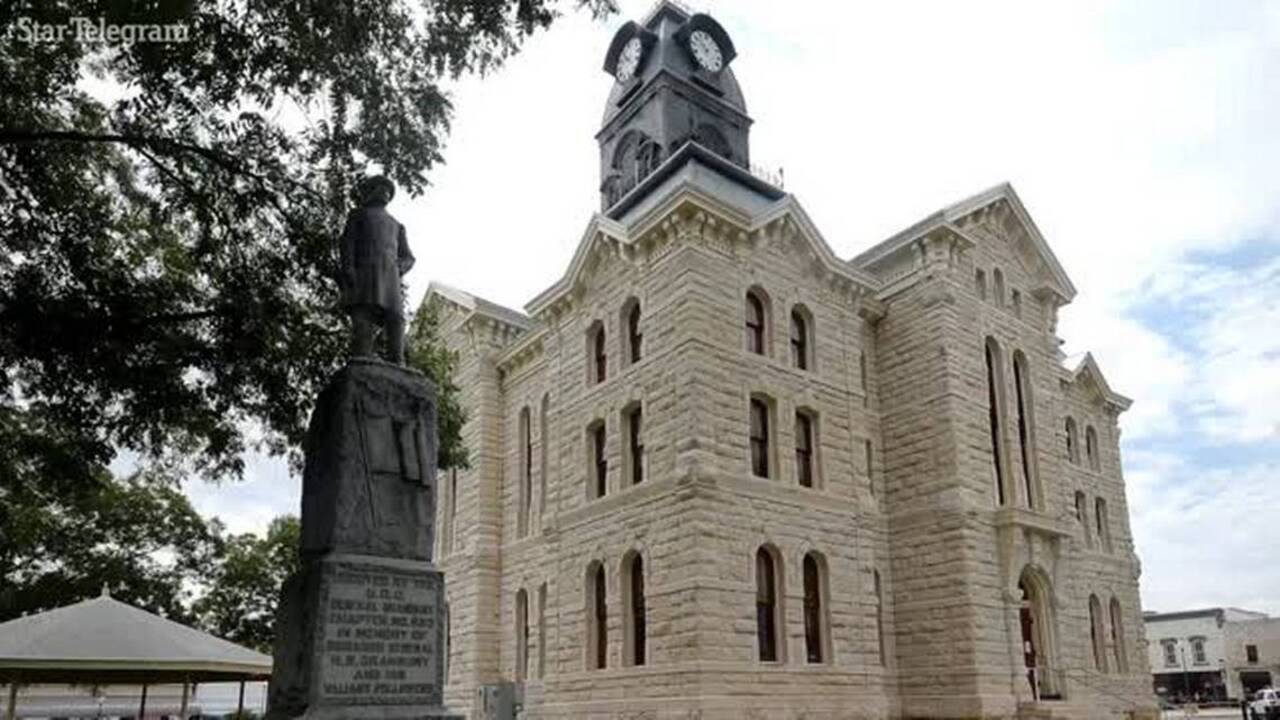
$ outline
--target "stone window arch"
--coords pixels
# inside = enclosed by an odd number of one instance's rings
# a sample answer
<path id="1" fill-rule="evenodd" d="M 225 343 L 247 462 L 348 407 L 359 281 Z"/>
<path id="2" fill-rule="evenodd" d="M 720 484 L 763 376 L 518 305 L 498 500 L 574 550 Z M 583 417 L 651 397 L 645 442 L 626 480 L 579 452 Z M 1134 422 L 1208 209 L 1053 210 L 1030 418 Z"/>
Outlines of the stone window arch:
<path id="1" fill-rule="evenodd" d="M 1006 485 L 1006 466 L 1004 398 L 1004 381 L 1002 355 L 999 343 L 989 335 L 984 344 L 988 405 L 988 424 L 991 446 L 993 476 L 997 504 L 1001 506 L 1008 504 L 1010 494 Z"/>
<path id="2" fill-rule="evenodd" d="M 643 666 L 647 664 L 647 611 L 644 563 L 640 553 L 632 550 L 624 556 L 621 568 L 623 611 L 624 666 Z"/>
<path id="3" fill-rule="evenodd" d="M 1122 611 L 1121 606 L 1117 598 L 1113 596 L 1110 601 L 1109 608 L 1113 653 L 1117 672 L 1124 673 L 1128 672 L 1126 645 Z"/>
<path id="4" fill-rule="evenodd" d="M 607 591 L 605 570 L 603 564 L 594 560 L 587 568 L 585 587 L 585 614 L 587 621 L 586 636 L 586 669 L 603 669 L 607 667 L 608 640 L 607 635 Z"/>
<path id="5" fill-rule="evenodd" d="M 783 590 L 783 570 L 780 552 L 771 545 L 763 545 L 756 551 L 755 562 L 757 646 L 757 657 L 760 662 L 785 662 L 785 650 L 783 629 L 785 616 L 782 608 Z"/>
<path id="6" fill-rule="evenodd" d="M 1099 497 L 1095 499 L 1095 512 L 1096 534 L 1099 547 L 1108 552 L 1112 550 L 1111 543 L 1109 520 L 1106 499 Z"/>
<path id="7" fill-rule="evenodd" d="M 1086 457 L 1089 468 L 1096 471 L 1100 469 L 1100 462 L 1098 450 L 1097 432 L 1091 424 L 1086 427 L 1085 442 Z"/>
<path id="8" fill-rule="evenodd" d="M 602 321 L 597 320 L 590 325 L 587 335 L 588 371 L 588 384 L 598 384 L 604 382 L 607 378 L 607 345 L 606 330 Z"/>
<path id="9" fill-rule="evenodd" d="M 801 370 L 809 370 L 814 368 L 814 330 L 812 313 L 803 305 L 797 305 L 792 308 L 790 316 L 790 330 L 789 334 L 790 356 L 792 366 Z"/>
<path id="10" fill-rule="evenodd" d="M 993 301 L 996 306 L 1002 308 L 1005 306 L 1005 285 L 1004 276 L 1001 269 L 995 268 L 993 271 L 992 296 Z"/>
<path id="11" fill-rule="evenodd" d="M 528 594 L 526 590 L 522 588 L 517 591 L 515 601 L 515 636 L 516 642 L 515 665 L 515 679 L 518 683 L 528 678 L 529 658 L 529 611 Z"/>
<path id="12" fill-rule="evenodd" d="M 975 291 L 980 300 L 986 301 L 987 297 L 987 288 L 986 275 L 984 269 L 976 269 L 975 274 L 974 283 Z"/>
<path id="13" fill-rule="evenodd" d="M 519 538 L 528 536 L 530 523 L 529 518 L 532 501 L 533 485 L 532 481 L 533 453 L 531 419 L 531 409 L 526 405 L 520 409 L 518 424 L 519 441 L 520 483 L 519 488 L 517 530 Z"/>
<path id="14" fill-rule="evenodd" d="M 752 395 L 749 402 L 749 433 L 750 467 L 753 476 L 767 479 L 773 476 L 777 467 L 777 463 L 774 457 L 775 437 L 774 422 L 775 404 L 771 397 L 758 393 Z"/>
<path id="15" fill-rule="evenodd" d="M 1079 465 L 1080 461 L 1080 452 L 1078 430 L 1077 423 L 1073 417 L 1068 416 L 1065 420 L 1065 427 L 1067 458 L 1071 463 Z"/>
<path id="16" fill-rule="evenodd" d="M 831 645 L 829 612 L 828 608 L 829 586 L 827 563 L 825 556 L 815 550 L 805 554 L 802 563 L 803 597 L 803 612 L 806 659 L 808 663 L 831 663 Z"/>
<path id="17" fill-rule="evenodd" d="M 641 308 L 638 298 L 630 297 L 623 305 L 621 311 L 621 325 L 624 329 L 622 336 L 624 345 L 622 355 L 623 360 L 627 366 L 633 365 L 641 361 L 643 345 L 643 336 L 641 328 Z"/>
<path id="18" fill-rule="evenodd" d="M 645 469 L 645 449 L 643 441 L 643 416 L 641 403 L 637 401 L 626 406 L 621 413 L 621 421 L 623 432 L 623 437 L 626 444 L 622 468 L 624 479 L 623 484 L 637 485 L 643 481 Z"/>
<path id="19" fill-rule="evenodd" d="M 603 419 L 597 419 L 588 425 L 586 433 L 586 446 L 588 462 L 587 475 L 587 499 L 598 499 L 606 496 L 608 492 L 608 465 L 606 439 L 606 426 Z"/>
<path id="20" fill-rule="evenodd" d="M 1088 503 L 1086 494 L 1082 491 L 1078 490 L 1074 493 L 1074 511 L 1076 519 L 1079 525 L 1083 542 L 1086 547 L 1092 547 L 1092 541 L 1088 515 Z"/>
<path id="21" fill-rule="evenodd" d="M 762 288 L 752 287 L 746 292 L 744 304 L 745 310 L 744 324 L 746 349 L 752 353 L 766 356 L 770 354 L 771 333 L 771 303 L 768 295 Z"/>
<path id="22" fill-rule="evenodd" d="M 820 487 L 819 437 L 818 414 L 807 408 L 797 408 L 795 416 L 794 438 L 797 482 L 802 487 L 811 488 Z"/>
<path id="23" fill-rule="evenodd" d="M 1108 664 L 1104 645 L 1106 634 L 1104 626 L 1105 622 L 1102 612 L 1101 604 L 1096 594 L 1091 594 L 1088 601 L 1089 607 L 1090 639 L 1095 669 L 1104 673 L 1108 672 Z"/>
<path id="24" fill-rule="evenodd" d="M 1013 354 L 1013 369 L 1020 457 L 1020 467 L 1023 479 L 1026 507 L 1033 508 L 1043 507 L 1039 493 L 1035 449 L 1034 392 L 1027 358 L 1021 350 L 1016 350 Z"/>

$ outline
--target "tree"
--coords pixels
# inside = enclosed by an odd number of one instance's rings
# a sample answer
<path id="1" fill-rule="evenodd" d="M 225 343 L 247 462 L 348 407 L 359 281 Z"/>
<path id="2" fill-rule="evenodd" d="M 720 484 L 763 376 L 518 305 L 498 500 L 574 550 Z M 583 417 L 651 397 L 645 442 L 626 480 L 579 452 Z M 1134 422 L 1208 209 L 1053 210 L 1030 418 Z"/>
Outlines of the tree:
<path id="1" fill-rule="evenodd" d="M 467 450 L 461 439 L 461 430 L 466 418 L 465 409 L 461 404 L 458 387 L 453 379 L 457 360 L 456 353 L 448 349 L 441 335 L 439 307 L 435 302 L 424 302 L 417 310 L 406 334 L 406 364 L 430 377 L 436 386 L 437 416 L 438 464 L 441 468 L 462 468 L 468 465 Z"/>
<path id="2" fill-rule="evenodd" d="M 84 466 L 66 477 L 91 477 L 97 463 L 121 446 L 153 459 L 186 458 L 209 477 L 239 476 L 252 427 L 269 451 L 298 453 L 312 399 L 341 361 L 344 339 L 336 299 L 333 247 L 355 178 L 379 168 L 411 196 L 424 192 L 449 127 L 450 104 L 442 83 L 463 73 L 489 71 L 511 55 L 533 31 L 550 26 L 559 12 L 557 0 L 296 0 L 285 2 L 110 0 L 17 0 L 8 16 L 63 27 L 74 17 L 100 18 L 111 24 L 176 23 L 187 28 L 187 42 L 110 45 L 100 41 L 25 42 L 17 33 L 0 33 L 0 372 L 0 405 L 12 415 L 39 406 L 39 425 L 66 439 Z M 597 15 L 612 11 L 610 0 L 576 0 Z M 85 77 L 106 90 L 95 95 L 85 91 Z"/>
<path id="3" fill-rule="evenodd" d="M 300 522 L 295 516 L 281 516 L 271 522 L 264 537 L 249 533 L 233 536 L 227 539 L 211 579 L 211 587 L 194 605 L 193 610 L 206 630 L 219 636 L 269 654 L 273 649 L 275 612 L 284 580 L 299 568 Z"/>
<path id="4" fill-rule="evenodd" d="M 77 442 L 28 423 L 40 413 L 18 413 L 0 407 L 0 551 L 0 621 L 50 609 L 98 595 L 105 585 L 115 598 L 188 624 L 193 619 L 187 608 L 193 590 L 219 551 L 219 543 L 174 481 L 157 468 L 122 479 L 114 478 L 103 465 L 87 472 Z M 21 467 L 13 458 L 38 458 L 40 464 Z"/>

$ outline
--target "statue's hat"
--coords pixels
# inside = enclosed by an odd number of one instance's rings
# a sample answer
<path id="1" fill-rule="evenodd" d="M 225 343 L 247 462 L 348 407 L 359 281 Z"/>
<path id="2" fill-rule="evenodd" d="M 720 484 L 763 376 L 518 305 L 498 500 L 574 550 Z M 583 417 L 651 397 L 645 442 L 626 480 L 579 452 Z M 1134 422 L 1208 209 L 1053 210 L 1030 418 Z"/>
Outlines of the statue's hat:
<path id="1" fill-rule="evenodd" d="M 384 186 L 388 194 L 388 201 L 394 197 L 396 190 L 395 185 L 390 179 L 383 175 L 375 175 L 363 179 L 357 184 L 356 191 L 357 196 L 362 201 L 366 200 L 372 193 L 376 189 Z"/>

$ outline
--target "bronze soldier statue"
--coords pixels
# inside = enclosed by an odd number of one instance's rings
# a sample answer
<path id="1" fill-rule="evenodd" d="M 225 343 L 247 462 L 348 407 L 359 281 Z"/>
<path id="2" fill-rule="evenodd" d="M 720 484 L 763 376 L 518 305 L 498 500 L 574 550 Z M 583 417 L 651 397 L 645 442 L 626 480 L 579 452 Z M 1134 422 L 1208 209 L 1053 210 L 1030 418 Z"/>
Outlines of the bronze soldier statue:
<path id="1" fill-rule="evenodd" d="M 340 242 L 340 281 L 343 305 L 352 318 L 352 356 L 374 356 L 374 336 L 378 325 L 382 327 L 386 342 L 386 359 L 397 364 L 404 364 L 404 316 L 401 276 L 413 266 L 414 258 L 408 247 L 404 226 L 388 213 L 385 207 L 394 196 L 395 187 L 391 180 L 381 175 L 363 179 L 355 189 L 361 205 L 349 214 Z"/>

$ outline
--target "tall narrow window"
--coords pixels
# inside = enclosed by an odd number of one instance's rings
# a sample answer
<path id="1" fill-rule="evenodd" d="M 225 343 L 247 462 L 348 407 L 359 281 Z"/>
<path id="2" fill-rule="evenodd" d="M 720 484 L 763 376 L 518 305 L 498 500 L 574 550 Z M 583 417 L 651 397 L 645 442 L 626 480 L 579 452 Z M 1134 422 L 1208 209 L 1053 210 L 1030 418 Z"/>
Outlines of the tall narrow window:
<path id="1" fill-rule="evenodd" d="M 884 665 L 886 661 L 886 654 L 883 617 L 883 592 L 881 580 L 878 570 L 873 570 L 873 575 L 875 610 L 875 621 L 878 651 L 878 660 L 881 665 Z"/>
<path id="2" fill-rule="evenodd" d="M 445 602 L 443 607 L 444 613 L 444 679 L 447 684 L 451 679 L 451 673 L 453 665 L 451 634 L 451 611 L 449 602 Z"/>
<path id="3" fill-rule="evenodd" d="M 999 268 L 993 270 L 993 300 L 997 307 L 1004 307 L 1005 303 L 1005 287 L 1003 273 Z"/>
<path id="4" fill-rule="evenodd" d="M 624 316 L 627 342 L 626 355 L 629 364 L 638 363 L 641 359 L 643 338 L 640 326 L 641 310 L 639 302 L 633 298 L 624 305 Z"/>
<path id="5" fill-rule="evenodd" d="M 1032 508 L 1037 506 L 1037 500 L 1034 490 L 1033 468 L 1034 450 L 1032 443 L 1031 404 L 1031 390 L 1026 359 L 1020 350 L 1013 354 L 1014 381 L 1017 407 L 1017 418 L 1021 466 L 1026 506 Z"/>
<path id="6" fill-rule="evenodd" d="M 627 664 L 634 666 L 642 666 L 646 664 L 646 652 L 647 636 L 645 591 L 643 561 L 639 553 L 634 552 L 629 554 L 624 562 L 624 576 L 627 580 L 625 599 L 626 603 L 625 609 L 626 615 L 624 627 L 627 633 L 625 645 Z"/>
<path id="7" fill-rule="evenodd" d="M 869 391 L 868 380 L 867 359 L 865 351 L 859 353 L 859 373 L 860 387 L 862 394 L 862 398 L 864 407 L 869 404 Z"/>
<path id="8" fill-rule="evenodd" d="M 533 453 L 530 408 L 526 406 L 520 410 L 519 418 L 521 478 L 517 529 L 520 537 L 527 536 L 529 528 L 529 515 L 532 498 L 532 457 Z"/>
<path id="9" fill-rule="evenodd" d="M 588 571 L 588 586 L 587 590 L 589 607 L 588 648 L 589 648 L 588 669 L 602 669 L 607 667 L 607 610 L 605 572 L 602 564 L 596 562 Z"/>
<path id="10" fill-rule="evenodd" d="M 1111 542 L 1109 530 L 1109 520 L 1107 516 L 1107 508 L 1106 501 L 1102 498 L 1096 498 L 1095 503 L 1095 511 L 1096 533 L 1099 546 L 1104 550 L 1110 552 L 1111 548 Z"/>
<path id="11" fill-rule="evenodd" d="M 592 336 L 593 375 L 596 383 L 603 382 L 607 377 L 607 359 L 606 336 L 603 324 L 600 324 L 595 330 Z"/>
<path id="12" fill-rule="evenodd" d="M 545 523 L 548 486 L 548 460 L 551 442 L 549 434 L 549 393 L 542 396 L 540 411 L 540 427 L 539 431 L 540 445 L 540 470 L 539 517 L 541 522 Z"/>
<path id="13" fill-rule="evenodd" d="M 1127 656 L 1125 644 L 1125 636 L 1120 602 L 1113 596 L 1109 608 L 1113 653 L 1117 672 L 1128 673 Z"/>
<path id="14" fill-rule="evenodd" d="M 1087 499 L 1084 491 L 1076 491 L 1074 497 L 1075 514 L 1078 525 L 1079 523 L 1082 538 L 1086 547 L 1092 546 L 1088 521 L 1088 514 Z"/>
<path id="15" fill-rule="evenodd" d="M 1010 294 L 1012 310 L 1016 318 L 1021 318 L 1022 312 L 1021 294 L 1017 289 L 1013 289 Z"/>
<path id="16" fill-rule="evenodd" d="M 802 487 L 813 487 L 815 478 L 813 453 L 814 447 L 814 438 L 813 421 L 810 415 L 803 411 L 797 411 L 795 418 L 795 444 L 797 480 Z"/>
<path id="17" fill-rule="evenodd" d="M 1107 661 L 1103 645 L 1105 634 L 1103 625 L 1104 621 L 1102 614 L 1101 605 L 1096 595 L 1089 595 L 1089 615 L 1091 644 L 1095 669 L 1101 672 L 1107 672 Z"/>
<path id="18" fill-rule="evenodd" d="M 766 354 L 766 323 L 767 319 L 765 305 L 759 292 L 755 290 L 749 290 L 746 296 L 745 303 L 745 328 L 747 351 L 762 355 Z"/>
<path id="19" fill-rule="evenodd" d="M 984 270 L 978 268 L 975 273 L 975 291 L 981 300 L 987 300 L 987 293 L 986 276 Z"/>
<path id="20" fill-rule="evenodd" d="M 540 679 L 545 677 L 545 669 L 547 649 L 546 619 L 548 592 L 547 594 L 547 585 L 544 581 L 540 586 L 538 592 L 538 648 L 537 675 Z"/>
<path id="21" fill-rule="evenodd" d="M 644 478 L 644 446 L 642 440 L 642 410 L 640 405 L 636 404 L 627 410 L 624 416 L 627 438 L 627 466 L 626 470 L 629 474 L 631 484 L 639 484 Z"/>
<path id="22" fill-rule="evenodd" d="M 1259 662 L 1259 656 L 1257 646 L 1256 644 L 1245 644 L 1246 656 L 1246 662 L 1250 664 L 1255 664 Z"/>
<path id="23" fill-rule="evenodd" d="M 1098 453 L 1097 433 L 1093 426 L 1090 425 L 1086 427 L 1086 457 L 1089 468 L 1096 471 L 1100 469 L 1100 463 Z"/>
<path id="24" fill-rule="evenodd" d="M 1067 457 L 1069 461 L 1074 464 L 1079 464 L 1080 460 L 1078 431 L 1076 421 L 1071 417 L 1067 417 L 1065 421 L 1065 426 Z"/>
<path id="25" fill-rule="evenodd" d="M 753 397 L 750 402 L 750 442 L 752 471 L 756 477 L 769 478 L 769 436 L 770 432 L 769 423 L 769 407 L 766 401 Z"/>
<path id="26" fill-rule="evenodd" d="M 447 530 L 447 545 L 448 551 L 452 552 L 456 539 L 456 526 L 458 486 L 457 479 L 457 469 L 450 469 L 450 476 L 449 503 Z"/>
<path id="27" fill-rule="evenodd" d="M 800 308 L 794 308 L 791 314 L 790 344 L 792 365 L 798 369 L 805 370 L 810 367 L 809 354 L 809 324 L 804 310 Z"/>
<path id="28" fill-rule="evenodd" d="M 606 451 L 606 435 L 605 424 L 602 419 L 592 424 L 588 431 L 593 498 L 604 497 L 607 493 L 607 485 L 608 467 Z"/>
<path id="29" fill-rule="evenodd" d="M 806 553 L 803 562 L 804 608 L 804 625 L 807 661 L 812 664 L 825 662 L 826 630 L 822 569 L 822 563 L 814 552 Z"/>
<path id="30" fill-rule="evenodd" d="M 778 575 L 774 555 L 767 549 L 761 546 L 756 555 L 756 587 L 757 635 L 760 662 L 775 662 L 779 661 L 778 614 Z"/>
<path id="31" fill-rule="evenodd" d="M 1006 496 L 1003 467 L 1003 438 L 1001 402 L 1002 393 L 1001 388 L 1002 373 L 1000 368 L 999 349 L 994 339 L 988 338 L 985 345 L 986 378 L 988 387 L 988 415 L 997 501 L 1000 506 L 1006 504 Z"/>
<path id="32" fill-rule="evenodd" d="M 528 594 L 523 588 L 517 591 L 515 607 L 516 661 L 515 680 L 524 681 L 528 676 L 528 652 L 529 630 Z"/>

